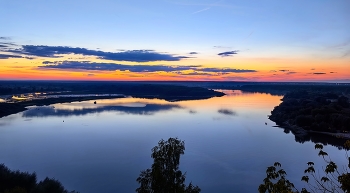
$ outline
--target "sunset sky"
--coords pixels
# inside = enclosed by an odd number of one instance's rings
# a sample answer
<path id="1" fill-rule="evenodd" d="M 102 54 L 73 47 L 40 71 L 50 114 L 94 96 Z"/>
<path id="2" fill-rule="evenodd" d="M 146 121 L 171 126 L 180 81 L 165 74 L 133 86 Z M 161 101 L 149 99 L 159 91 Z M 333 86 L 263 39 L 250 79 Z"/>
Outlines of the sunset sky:
<path id="1" fill-rule="evenodd" d="M 103 0 L 0 0 L 0 80 L 7 80 L 164 80 L 203 80 L 234 81 L 299 81 L 350 82 L 350 0 L 263 0 L 257 1 L 247 0 L 243 1 L 229 0 Z"/>

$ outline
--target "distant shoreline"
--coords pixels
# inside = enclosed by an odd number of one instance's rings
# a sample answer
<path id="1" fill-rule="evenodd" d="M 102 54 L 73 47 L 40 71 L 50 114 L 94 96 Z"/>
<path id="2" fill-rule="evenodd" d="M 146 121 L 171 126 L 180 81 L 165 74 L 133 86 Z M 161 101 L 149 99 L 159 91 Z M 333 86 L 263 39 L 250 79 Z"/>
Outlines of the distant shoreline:
<path id="1" fill-rule="evenodd" d="M 126 98 L 126 95 L 111 95 L 93 96 L 71 97 L 59 97 L 42 99 L 38 99 L 19 102 L 11 103 L 0 103 L 0 118 L 13 114 L 15 114 L 27 110 L 27 106 L 42 106 L 60 103 L 67 103 L 81 101 L 85 101 L 103 99 L 107 99 Z M 198 95 L 194 96 L 186 95 L 181 96 L 179 92 L 177 96 L 167 95 L 168 96 L 160 95 L 154 95 L 136 94 L 130 95 L 131 97 L 140 98 L 154 99 L 155 98 L 159 99 L 163 99 L 170 102 L 173 102 L 185 100 L 199 100 L 206 99 L 214 97 L 220 97 L 226 94 L 212 90 L 212 94 Z"/>
<path id="2" fill-rule="evenodd" d="M 0 103 L 0 118 L 21 112 L 27 110 L 26 106 L 27 107 L 32 106 L 42 106 L 54 104 L 59 103 L 67 103 L 81 101 L 95 100 L 102 99 L 124 98 L 126 97 L 124 96 L 89 96 L 87 97 L 64 97 L 54 98 L 42 99 L 12 103 Z"/>
<path id="3" fill-rule="evenodd" d="M 327 135 L 338 138 L 349 139 L 350 139 L 350 133 L 340 133 L 324 132 L 320 131 L 306 130 L 301 127 L 295 126 L 297 125 L 292 125 L 287 123 L 283 123 L 283 124 L 275 126 L 276 127 L 282 128 L 285 129 L 292 131 L 292 132 L 295 136 L 303 138 L 304 137 L 312 133 Z"/>

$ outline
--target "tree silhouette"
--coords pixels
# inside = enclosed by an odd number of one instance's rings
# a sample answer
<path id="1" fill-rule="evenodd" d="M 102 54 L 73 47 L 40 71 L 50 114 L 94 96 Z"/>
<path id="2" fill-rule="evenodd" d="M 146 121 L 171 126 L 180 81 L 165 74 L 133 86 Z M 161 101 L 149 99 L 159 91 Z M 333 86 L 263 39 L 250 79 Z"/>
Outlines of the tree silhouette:
<path id="1" fill-rule="evenodd" d="M 0 164 L 0 193 L 79 193 L 75 191 L 67 191 L 59 181 L 54 179 L 46 178 L 38 183 L 37 180 L 36 173 L 32 173 L 16 171 L 12 171 L 3 164 Z"/>
<path id="2" fill-rule="evenodd" d="M 350 193 L 350 157 L 346 151 L 346 157 L 349 161 L 348 167 L 342 167 L 343 171 L 331 160 L 327 153 L 323 151 L 323 144 L 315 144 L 315 149 L 319 149 L 318 155 L 323 158 L 327 165 L 323 169 L 324 174 L 316 173 L 313 162 L 307 162 L 308 168 L 304 170 L 305 176 L 302 176 L 301 180 L 306 182 L 309 188 L 313 192 L 336 193 Z M 276 162 L 273 166 L 268 167 L 266 171 L 267 176 L 263 181 L 264 183 L 259 186 L 258 191 L 261 193 L 299 193 L 299 191 L 295 188 L 293 183 L 289 182 L 286 178 L 286 172 L 282 169 L 276 170 L 281 167 L 280 163 Z M 344 146 L 345 150 L 350 150 L 350 140 L 347 140 Z M 310 193 L 306 188 L 302 188 L 301 193 Z"/>
<path id="3" fill-rule="evenodd" d="M 161 140 L 158 142 L 158 146 L 153 147 L 151 157 L 153 158 L 154 162 L 151 167 L 151 169 L 143 170 L 137 180 L 140 185 L 140 187 L 136 189 L 136 192 L 141 193 L 198 193 L 202 190 L 198 186 L 194 186 L 191 182 L 187 187 L 185 184 L 185 180 L 186 176 L 179 169 L 180 160 L 180 156 L 184 154 L 185 147 L 184 142 L 176 138 L 169 138 L 167 141 Z"/>

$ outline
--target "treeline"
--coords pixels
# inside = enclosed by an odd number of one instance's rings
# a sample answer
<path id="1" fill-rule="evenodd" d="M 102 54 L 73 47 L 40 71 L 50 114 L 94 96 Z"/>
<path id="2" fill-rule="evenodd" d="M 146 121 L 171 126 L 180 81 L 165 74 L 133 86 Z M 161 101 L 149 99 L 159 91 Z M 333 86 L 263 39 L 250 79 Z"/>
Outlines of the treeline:
<path id="1" fill-rule="evenodd" d="M 349 98 L 342 94 L 338 94 L 327 92 L 317 92 L 307 91 L 296 91 L 288 93 L 283 97 L 282 102 L 279 106 L 275 107 L 271 114 L 270 119 L 280 125 L 298 126 L 306 130 L 329 132 L 350 132 L 350 107 Z"/>
<path id="2" fill-rule="evenodd" d="M 75 191 L 70 191 L 66 190 L 60 182 L 54 179 L 47 178 L 37 183 L 37 178 L 35 173 L 22 172 L 18 171 L 12 171 L 3 164 L 0 164 L 0 193 L 79 193 Z"/>
<path id="3" fill-rule="evenodd" d="M 278 95 L 283 95 L 293 91 L 301 91 L 305 90 L 309 91 L 320 92 L 324 93 L 325 92 L 329 92 L 337 94 L 340 94 L 345 93 L 350 94 L 350 85 L 346 84 L 332 84 L 328 83 L 320 84 L 322 83 L 317 84 L 305 83 L 277 83 L 273 84 L 273 83 L 268 84 L 266 83 L 264 84 L 260 83 L 262 84 L 243 85 L 238 89 L 244 91 L 249 92 L 253 92 L 268 93 Z"/>
<path id="4" fill-rule="evenodd" d="M 21 94 L 35 92 L 47 92 L 68 91 L 70 92 L 65 94 L 121 94 L 130 95 L 135 97 L 154 98 L 159 98 L 169 100 L 178 99 L 182 100 L 195 99 L 204 99 L 216 96 L 223 96 L 223 93 L 200 87 L 191 87 L 179 85 L 156 84 L 137 82 L 95 82 L 77 81 L 73 82 L 51 81 L 0 81 L 0 95 Z"/>

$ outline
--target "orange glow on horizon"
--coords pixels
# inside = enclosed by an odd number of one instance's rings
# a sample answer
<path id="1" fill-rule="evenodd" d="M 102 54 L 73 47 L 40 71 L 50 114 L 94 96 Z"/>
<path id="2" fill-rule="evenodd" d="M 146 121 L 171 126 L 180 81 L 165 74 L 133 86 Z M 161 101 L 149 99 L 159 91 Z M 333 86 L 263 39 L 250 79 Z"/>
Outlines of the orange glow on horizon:
<path id="1" fill-rule="evenodd" d="M 255 70 L 258 72 L 239 72 L 223 73 L 207 72 L 203 73 L 199 71 L 197 76 L 191 71 L 171 72 L 140 72 L 118 71 L 101 71 L 93 70 L 47 69 L 39 68 L 44 60 L 42 59 L 35 59 L 31 60 L 14 58 L 12 59 L 0 60 L 0 80 L 80 80 L 103 81 L 196 81 L 288 81 L 337 81 L 350 82 L 350 69 L 348 60 L 346 58 L 320 61 L 320 60 L 268 58 L 236 58 L 229 60 L 205 60 L 201 59 L 195 60 L 190 59 L 181 61 L 169 62 L 162 62 L 162 65 L 177 66 L 181 66 L 196 65 L 205 68 L 226 68 L 242 70 Z M 113 63 L 113 61 L 104 61 L 94 58 L 90 58 L 92 62 L 96 62 Z M 142 65 L 159 65 L 159 62 L 147 62 Z M 117 62 L 119 64 L 138 65 L 137 63 Z M 73 57 L 69 55 L 63 58 Z M 55 61 L 53 59 L 44 61 Z M 79 59 L 75 59 L 71 61 L 76 61 Z M 190 73 L 192 75 L 185 75 Z"/>

